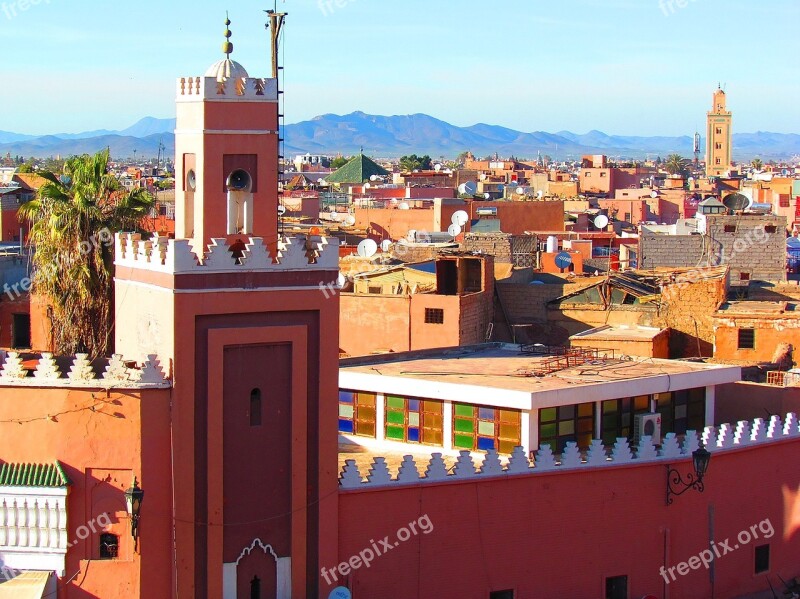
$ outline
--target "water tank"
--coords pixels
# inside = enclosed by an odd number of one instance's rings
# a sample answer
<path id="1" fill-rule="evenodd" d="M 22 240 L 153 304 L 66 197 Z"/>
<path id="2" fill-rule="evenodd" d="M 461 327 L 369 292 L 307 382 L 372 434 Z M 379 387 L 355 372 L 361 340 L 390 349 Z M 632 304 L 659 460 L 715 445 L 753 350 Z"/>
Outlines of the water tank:
<path id="1" fill-rule="evenodd" d="M 555 236 L 548 236 L 546 245 L 546 249 L 547 253 L 558 253 L 558 238 Z"/>

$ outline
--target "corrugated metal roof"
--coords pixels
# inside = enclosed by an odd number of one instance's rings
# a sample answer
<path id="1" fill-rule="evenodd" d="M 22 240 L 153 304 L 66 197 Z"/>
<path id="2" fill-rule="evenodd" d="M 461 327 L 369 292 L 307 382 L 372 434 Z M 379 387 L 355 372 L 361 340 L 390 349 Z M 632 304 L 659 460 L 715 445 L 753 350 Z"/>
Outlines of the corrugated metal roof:
<path id="1" fill-rule="evenodd" d="M 54 463 L 46 464 L 8 463 L 0 464 L 0 486 L 41 487 L 57 488 L 71 485 L 70 481 L 59 462 L 55 461 Z"/>

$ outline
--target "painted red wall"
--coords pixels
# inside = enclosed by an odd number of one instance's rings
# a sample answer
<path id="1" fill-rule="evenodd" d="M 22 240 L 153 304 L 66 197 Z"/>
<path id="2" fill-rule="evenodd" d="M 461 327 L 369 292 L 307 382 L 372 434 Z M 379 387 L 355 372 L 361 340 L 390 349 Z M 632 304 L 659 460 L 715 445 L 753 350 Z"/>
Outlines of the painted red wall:
<path id="1" fill-rule="evenodd" d="M 354 598 L 393 599 L 398 597 L 486 599 L 491 591 L 514 589 L 516 597 L 605 597 L 605 577 L 628 575 L 630 598 L 650 594 L 663 599 L 703 599 L 712 596 L 708 571 L 700 567 L 666 586 L 659 569 L 687 561 L 709 546 L 709 515 L 713 509 L 713 537 L 718 542 L 730 538 L 732 548 L 739 532 L 768 519 L 774 530 L 770 543 L 770 579 L 778 585 L 777 574 L 787 580 L 800 575 L 800 491 L 800 469 L 796 458 L 800 441 L 795 439 L 743 450 L 730 450 L 712 457 L 703 494 L 692 491 L 676 498 L 672 506 L 665 506 L 665 465 L 661 463 L 497 478 L 479 482 L 422 484 L 388 490 L 342 491 L 339 502 L 340 523 L 339 558 L 342 563 L 387 535 L 392 543 L 399 529 L 427 514 L 434 531 L 416 535 L 348 575 Z M 756 540 L 715 561 L 716 597 L 721 599 L 769 589 L 765 575 L 753 575 Z M 687 473 L 691 462 L 685 459 L 675 465 Z"/>

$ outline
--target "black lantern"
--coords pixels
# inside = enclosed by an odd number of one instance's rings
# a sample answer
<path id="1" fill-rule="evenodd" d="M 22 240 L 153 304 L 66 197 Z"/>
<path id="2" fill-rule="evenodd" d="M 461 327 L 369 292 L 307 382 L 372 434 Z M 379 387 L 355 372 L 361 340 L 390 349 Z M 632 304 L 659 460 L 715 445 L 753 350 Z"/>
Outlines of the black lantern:
<path id="1" fill-rule="evenodd" d="M 131 487 L 125 491 L 126 504 L 128 513 L 131 519 L 131 533 L 136 545 L 138 540 L 138 529 L 141 505 L 144 497 L 144 491 L 138 485 L 136 477 L 135 476 Z"/>
<path id="2" fill-rule="evenodd" d="M 679 471 L 667 465 L 667 476 L 666 505 L 671 505 L 673 501 L 673 496 L 680 495 L 690 489 L 694 489 L 701 493 L 705 490 L 703 480 L 709 466 L 711 455 L 701 443 L 698 449 L 692 452 L 693 462 L 695 473 L 687 473 L 685 482 Z"/>

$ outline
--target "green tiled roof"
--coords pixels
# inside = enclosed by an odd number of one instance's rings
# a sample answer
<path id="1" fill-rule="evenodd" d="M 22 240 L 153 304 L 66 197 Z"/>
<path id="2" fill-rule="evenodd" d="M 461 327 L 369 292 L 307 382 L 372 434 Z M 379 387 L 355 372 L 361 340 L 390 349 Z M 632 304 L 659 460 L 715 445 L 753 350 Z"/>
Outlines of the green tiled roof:
<path id="1" fill-rule="evenodd" d="M 16 486 L 57 488 L 67 486 L 71 484 L 59 461 L 49 464 L 22 464 L 6 463 L 0 464 L 0 486 Z"/>
<path id="2" fill-rule="evenodd" d="M 389 174 L 388 172 L 368 157 L 363 154 L 359 154 L 333 173 L 324 179 L 330 183 L 343 183 L 360 184 L 368 180 L 373 175 L 377 175 L 384 176 Z"/>

